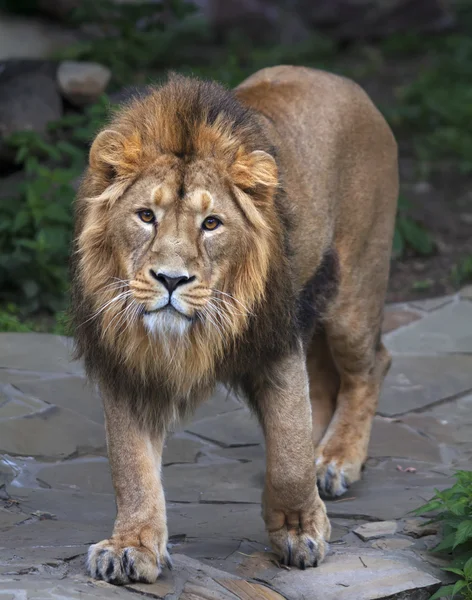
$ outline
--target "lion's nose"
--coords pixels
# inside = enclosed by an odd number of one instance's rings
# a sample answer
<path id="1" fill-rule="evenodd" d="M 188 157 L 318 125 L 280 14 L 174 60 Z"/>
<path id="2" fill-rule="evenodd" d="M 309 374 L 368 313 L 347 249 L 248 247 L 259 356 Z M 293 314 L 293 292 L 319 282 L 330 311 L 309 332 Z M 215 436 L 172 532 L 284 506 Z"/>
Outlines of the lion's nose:
<path id="1" fill-rule="evenodd" d="M 151 273 L 154 278 L 161 283 L 162 283 L 169 293 L 170 296 L 174 292 L 176 288 L 180 286 L 188 283 L 196 279 L 194 275 L 190 277 L 186 275 L 171 276 L 162 272 L 156 273 L 151 269 Z"/>

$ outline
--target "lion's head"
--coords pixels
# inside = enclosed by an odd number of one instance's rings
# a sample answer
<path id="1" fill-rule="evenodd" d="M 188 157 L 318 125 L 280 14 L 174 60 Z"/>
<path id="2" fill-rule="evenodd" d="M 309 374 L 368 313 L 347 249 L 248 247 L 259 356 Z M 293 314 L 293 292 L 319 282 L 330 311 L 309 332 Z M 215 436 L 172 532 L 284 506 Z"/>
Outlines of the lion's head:
<path id="1" fill-rule="evenodd" d="M 258 117 L 235 100 L 232 94 L 216 84 L 174 76 L 166 84 L 121 110 L 116 117 L 94 140 L 90 153 L 90 165 L 77 200 L 76 256 L 73 277 L 75 317 L 79 350 L 87 354 L 91 343 L 111 347 L 121 361 L 145 372 L 157 365 L 174 378 L 200 378 L 210 371 L 227 346 L 244 331 L 255 308 L 264 298 L 271 266 L 280 250 L 280 226 L 274 205 L 278 174 L 273 152 Z"/>

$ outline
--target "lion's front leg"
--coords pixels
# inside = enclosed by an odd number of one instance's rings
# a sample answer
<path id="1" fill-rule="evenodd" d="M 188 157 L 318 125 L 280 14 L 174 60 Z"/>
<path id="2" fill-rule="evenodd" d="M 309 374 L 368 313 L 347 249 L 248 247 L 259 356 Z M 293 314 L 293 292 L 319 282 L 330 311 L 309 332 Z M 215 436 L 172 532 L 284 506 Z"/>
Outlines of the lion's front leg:
<path id="1" fill-rule="evenodd" d="M 285 564 L 293 565 L 303 569 L 309 566 L 316 566 L 325 556 L 331 529 L 324 503 L 320 499 L 313 470 L 314 454 L 308 380 L 304 356 L 301 350 L 281 360 L 267 373 L 252 377 L 247 386 L 248 394 L 260 418 L 266 441 L 267 467 L 263 500 L 263 515 L 272 546 Z"/>
<path id="2" fill-rule="evenodd" d="M 164 564 L 170 566 L 170 559 L 167 550 L 167 532 L 165 503 L 160 474 L 162 449 L 164 440 L 164 432 L 152 435 L 140 427 L 128 408 L 121 404 L 117 405 L 109 398 L 104 398 L 108 452 L 117 504 L 117 514 L 112 537 L 91 546 L 88 553 L 87 566 L 91 576 L 118 585 L 138 581 L 152 583 L 158 578 Z"/>

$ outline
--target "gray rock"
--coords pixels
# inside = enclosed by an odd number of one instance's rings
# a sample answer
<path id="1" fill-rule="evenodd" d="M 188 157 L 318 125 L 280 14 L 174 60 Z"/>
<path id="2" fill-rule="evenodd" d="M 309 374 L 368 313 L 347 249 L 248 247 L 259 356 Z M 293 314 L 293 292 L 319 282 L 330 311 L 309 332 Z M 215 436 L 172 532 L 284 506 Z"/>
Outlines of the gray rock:
<path id="1" fill-rule="evenodd" d="M 385 337 L 384 342 L 388 349 L 393 353 L 433 355 L 440 353 L 472 353 L 472 303 L 465 301 L 451 303 L 436 311 L 406 328 L 395 331 Z"/>
<path id="2" fill-rule="evenodd" d="M 449 483 L 446 477 L 431 470 L 434 466 L 426 463 L 406 462 L 403 467 L 413 466 L 417 469 L 416 473 L 407 473 L 398 471 L 396 467 L 401 464 L 400 460 L 390 460 L 375 467 L 367 466 L 363 474 L 362 480 L 351 485 L 346 495 L 338 500 L 327 500 L 328 515 L 338 517 L 350 517 L 365 518 L 369 520 L 393 520 L 407 517 L 408 513 L 424 503 L 426 498 L 431 498 L 435 492 L 435 488 L 444 489 Z"/>
<path id="3" fill-rule="evenodd" d="M 71 362 L 73 345 L 72 339 L 50 334 L 36 333 L 0 333 L 0 368 L 21 370 L 38 372 L 42 371 L 56 373 L 83 374 L 83 368 L 79 362 Z"/>
<path id="4" fill-rule="evenodd" d="M 193 416 L 192 421 L 194 422 L 207 417 L 212 417 L 234 411 L 244 407 L 244 404 L 222 386 L 218 386 L 210 399 L 200 405 Z"/>
<path id="5" fill-rule="evenodd" d="M 55 489 L 67 491 L 75 491 L 112 494 L 114 493 L 108 461 L 104 458 L 80 458 L 57 464 L 52 464 L 43 468 L 36 474 L 37 480 L 46 484 Z"/>
<path id="6" fill-rule="evenodd" d="M 168 523 L 169 535 L 173 536 L 180 535 L 190 538 L 200 538 L 235 539 L 240 540 L 244 539 L 268 545 L 268 540 L 261 514 L 261 508 L 259 504 L 180 504 L 168 503 Z"/>
<path id="7" fill-rule="evenodd" d="M 426 519 L 409 519 L 404 522 L 403 527 L 403 534 L 416 538 L 420 538 L 436 534 L 440 531 L 441 527 L 439 523 L 431 523 Z"/>
<path id="8" fill-rule="evenodd" d="M 372 542 L 371 546 L 374 548 L 385 551 L 394 551 L 403 550 L 412 546 L 414 542 L 410 540 L 405 539 L 401 538 L 391 538 L 389 539 L 380 539 Z"/>
<path id="9" fill-rule="evenodd" d="M 91 385 L 82 377 L 60 377 L 29 381 L 17 382 L 14 386 L 24 393 L 39 399 L 50 404 L 54 404 L 67 409 L 84 416 L 97 423 L 103 424 L 104 420 L 103 411 L 101 400 Z"/>
<path id="10" fill-rule="evenodd" d="M 372 522 L 361 525 L 353 530 L 355 534 L 359 537 L 364 541 L 375 539 L 395 534 L 397 530 L 397 523 L 394 521 L 381 521 L 377 522 Z"/>
<path id="11" fill-rule="evenodd" d="M 53 53 L 74 43 L 80 39 L 80 34 L 76 32 L 45 20 L 31 17 L 11 15 L 1 12 L 0 17 L 0 60 L 18 58 L 22 59 L 29 58 L 34 59 L 51 57 Z"/>
<path id="12" fill-rule="evenodd" d="M 63 61 L 59 66 L 57 73 L 57 82 L 63 97 L 76 106 L 82 106 L 93 103 L 104 93 L 111 78 L 111 71 L 106 67 L 100 64 L 91 62 Z"/>
<path id="13" fill-rule="evenodd" d="M 441 455 L 438 446 L 431 440 L 416 432 L 411 428 L 396 422 L 379 417 L 375 417 L 371 438 L 368 451 L 369 457 L 388 457 L 405 458 L 414 461 L 423 461 L 432 463 L 441 461 Z"/>
<path id="14" fill-rule="evenodd" d="M 394 356 L 392 367 L 387 376 L 382 390 L 378 409 L 379 413 L 386 416 L 400 415 L 420 408 L 424 408 L 445 398 L 454 396 L 472 388 L 472 356 L 456 355 L 445 355 L 441 356 Z M 416 338 L 410 332 L 433 315 L 399 332 L 399 336 L 407 336 L 402 340 L 395 341 L 399 350 L 404 343 L 409 349 Z"/>
<path id="15" fill-rule="evenodd" d="M 188 463 L 190 464 L 195 463 L 197 459 L 197 455 L 206 449 L 211 447 L 210 445 L 198 440 L 193 439 L 185 434 L 175 434 L 167 439 L 164 448 L 163 457 L 162 462 L 164 466 L 174 464 Z"/>
<path id="16" fill-rule="evenodd" d="M 441 297 L 412 302 L 411 305 L 413 308 L 418 309 L 425 312 L 432 312 L 441 308 L 445 306 L 453 301 L 453 296 L 447 296 L 445 297 Z"/>
<path id="17" fill-rule="evenodd" d="M 229 415 L 222 414 L 215 417 L 209 417 L 194 423 L 187 427 L 187 430 L 192 433 L 198 435 L 207 440 L 213 441 L 224 446 L 239 446 L 253 444 L 261 444 L 263 437 L 260 428 L 256 420 L 246 408 L 231 412 L 229 417 Z"/>
<path id="18" fill-rule="evenodd" d="M 429 594 L 439 587 L 440 581 L 428 573 L 421 570 L 406 560 L 384 556 L 379 551 L 371 552 L 363 550 L 359 552 L 351 551 L 331 555 L 314 571 L 310 569 L 303 571 L 294 570 L 283 571 L 270 581 L 270 585 L 279 592 L 292 600 L 369 600 L 390 599 L 398 597 L 425 598 L 430 596 L 421 596 L 422 591 Z"/>
<path id="19" fill-rule="evenodd" d="M 264 463 L 258 461 L 247 463 L 241 463 L 237 462 L 229 464 L 209 465 L 176 465 L 163 468 L 163 479 L 167 500 L 174 502 L 224 502 L 260 503 L 264 474 Z"/>
<path id="20" fill-rule="evenodd" d="M 11 498 L 18 502 L 23 513 L 48 512 L 55 515 L 58 523 L 75 523 L 75 529 L 87 531 L 89 525 L 97 526 L 100 533 L 92 539 L 90 543 L 99 541 L 111 534 L 113 524 L 116 513 L 116 508 L 114 495 L 72 491 L 61 491 L 50 489 L 17 487 L 11 484 L 5 488 Z M 16 535 L 11 542 L 14 546 Z M 62 531 L 66 533 L 66 525 Z M 2 545 L 0 537 L 0 546 Z"/>
<path id="21" fill-rule="evenodd" d="M 54 458 L 64 458 L 72 455 L 90 452 L 98 454 L 104 454 L 106 445 L 103 427 L 66 409 L 53 406 L 39 413 L 24 417 L 7 419 L 0 421 L 0 451 L 16 456 L 30 456 Z"/>
<path id="22" fill-rule="evenodd" d="M 4 138 L 16 132 L 27 130 L 43 134 L 46 130 L 48 123 L 59 119 L 62 115 L 62 104 L 54 79 L 41 72 L 32 72 L 9 77 L 7 81 L 0 82 L 0 158 L 12 162 L 15 156 L 15 151 L 4 143 Z"/>
<path id="23" fill-rule="evenodd" d="M 16 388 L 11 385 L 4 385 L 0 384 L 0 420 L 9 418 L 20 417 L 44 410 L 49 406 L 42 401 L 22 393 Z"/>

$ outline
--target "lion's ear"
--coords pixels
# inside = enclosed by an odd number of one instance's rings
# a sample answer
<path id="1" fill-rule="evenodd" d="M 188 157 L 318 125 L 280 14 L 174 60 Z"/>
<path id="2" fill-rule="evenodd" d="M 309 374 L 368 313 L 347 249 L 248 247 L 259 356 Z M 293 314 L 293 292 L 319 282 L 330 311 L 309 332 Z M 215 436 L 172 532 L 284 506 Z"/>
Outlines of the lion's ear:
<path id="1" fill-rule="evenodd" d="M 246 153 L 242 147 L 238 152 L 235 160 L 230 169 L 230 174 L 235 185 L 243 189 L 249 189 L 261 185 L 265 187 L 273 188 L 278 185 L 278 171 L 276 163 L 273 157 L 265 151 L 254 151 L 250 153 Z"/>
<path id="2" fill-rule="evenodd" d="M 137 135 L 128 138 L 119 132 L 111 129 L 107 129 L 100 132 L 96 137 L 91 147 L 89 157 L 89 162 L 91 169 L 98 172 L 110 182 L 115 176 L 121 177 L 132 174 L 138 166 L 141 149 L 141 145 Z"/>

